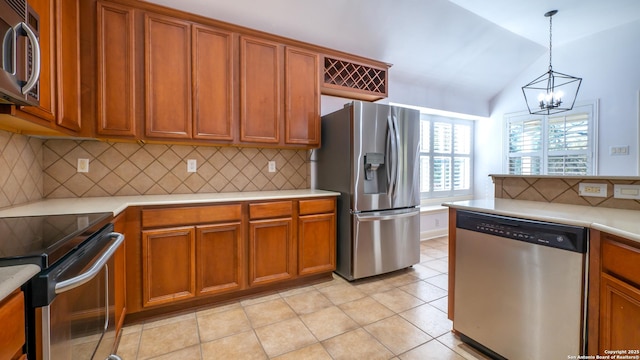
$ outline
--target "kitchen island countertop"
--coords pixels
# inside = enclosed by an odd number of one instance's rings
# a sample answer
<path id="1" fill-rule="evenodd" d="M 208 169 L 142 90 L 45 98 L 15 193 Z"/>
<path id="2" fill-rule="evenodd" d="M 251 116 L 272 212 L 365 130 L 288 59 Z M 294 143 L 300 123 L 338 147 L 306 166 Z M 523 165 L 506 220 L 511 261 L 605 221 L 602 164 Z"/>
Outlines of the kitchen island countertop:
<path id="1" fill-rule="evenodd" d="M 497 199 L 485 199 L 461 201 L 444 203 L 443 205 L 460 210 L 466 210 L 534 220 L 545 221 L 591 228 L 635 241 L 640 242 L 640 211 L 576 205 L 505 199 L 495 198 Z"/>

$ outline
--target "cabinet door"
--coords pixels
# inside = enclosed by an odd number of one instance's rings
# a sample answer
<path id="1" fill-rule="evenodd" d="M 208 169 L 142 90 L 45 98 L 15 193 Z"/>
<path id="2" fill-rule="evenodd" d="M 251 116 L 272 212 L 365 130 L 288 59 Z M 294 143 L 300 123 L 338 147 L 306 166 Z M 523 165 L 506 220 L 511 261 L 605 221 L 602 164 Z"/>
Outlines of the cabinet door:
<path id="1" fill-rule="evenodd" d="M 638 350 L 638 344 L 640 344 L 640 289 L 616 278 L 604 273 L 601 276 L 600 323 L 600 340 L 599 353 L 603 355 L 605 350 L 625 349 L 626 350 Z"/>
<path id="2" fill-rule="evenodd" d="M 246 142 L 276 144 L 280 142 L 281 106 L 282 101 L 281 89 L 282 49 L 280 44 L 250 37 L 240 37 L 240 89 L 241 93 L 240 100 L 240 140 Z"/>
<path id="3" fill-rule="evenodd" d="M 298 271 L 299 275 L 307 275 L 331 271 L 335 270 L 336 242 L 336 234 L 335 215 L 332 213 L 328 214 L 323 214 L 300 216 L 298 223 Z"/>
<path id="4" fill-rule="evenodd" d="M 195 297 L 195 227 L 181 227 L 168 229 L 142 231 L 143 279 L 143 307 L 170 303 L 179 300 Z"/>
<path id="5" fill-rule="evenodd" d="M 81 131 L 81 126 L 80 51 L 80 0 L 55 0 L 56 40 L 57 55 L 56 60 L 56 78 L 58 82 L 57 91 L 57 108 L 56 121 L 59 126 L 75 131 Z"/>
<path id="6" fill-rule="evenodd" d="M 145 17 L 145 131 L 146 137 L 177 139 L 191 138 L 192 127 L 191 104 L 191 32 L 189 23 L 171 18 L 147 13 Z"/>
<path id="7" fill-rule="evenodd" d="M 249 251 L 249 286 L 267 284 L 288 279 L 293 278 L 295 273 L 295 250 L 292 235 L 292 218 L 286 218 L 282 219 L 250 221 Z"/>
<path id="8" fill-rule="evenodd" d="M 229 141 L 234 139 L 236 120 L 236 99 L 233 73 L 234 69 L 234 57 L 233 53 L 234 37 L 232 33 L 202 26 L 194 25 L 192 42 L 193 52 L 192 58 L 193 64 L 193 92 L 194 138 L 203 139 Z"/>
<path id="9" fill-rule="evenodd" d="M 97 29 L 97 112 L 96 117 L 98 134 L 133 137 L 136 135 L 135 111 L 135 81 L 134 14 L 133 9 L 110 3 L 98 2 Z"/>
<path id="10" fill-rule="evenodd" d="M 50 124 L 55 120 L 55 38 L 54 1 L 49 0 L 31 0 L 27 3 L 36 11 L 40 18 L 39 29 L 39 39 L 41 54 L 41 68 L 39 80 L 37 87 L 39 92 L 39 106 L 35 107 L 31 106 L 22 106 L 21 110 L 45 120 Z"/>
<path id="11" fill-rule="evenodd" d="M 236 223 L 202 226 L 196 227 L 197 270 L 196 274 L 198 295 L 203 294 L 212 294 L 243 289 L 245 274 L 243 270 L 245 265 L 243 261 L 243 240 L 240 221 Z"/>
<path id="12" fill-rule="evenodd" d="M 315 146 L 320 146 L 320 95 L 319 72 L 319 58 L 318 54 L 299 49 L 287 47 L 285 53 L 285 143 Z"/>

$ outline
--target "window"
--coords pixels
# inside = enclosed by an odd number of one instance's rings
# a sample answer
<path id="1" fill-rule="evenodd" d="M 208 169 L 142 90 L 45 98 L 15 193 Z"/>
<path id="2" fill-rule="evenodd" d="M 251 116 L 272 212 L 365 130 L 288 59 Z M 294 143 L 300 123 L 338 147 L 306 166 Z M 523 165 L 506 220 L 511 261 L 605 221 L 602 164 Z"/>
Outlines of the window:
<path id="1" fill-rule="evenodd" d="M 597 104 L 588 104 L 574 107 L 573 111 L 546 116 L 531 115 L 527 113 L 509 114 L 505 116 L 506 120 L 507 168 L 509 174 L 526 175 L 596 175 L 596 163 L 594 153 L 596 139 L 595 134 L 597 119 L 595 108 Z"/>
<path id="2" fill-rule="evenodd" d="M 474 127 L 473 121 L 421 113 L 420 154 L 420 189 L 422 199 L 431 198 L 454 197 L 472 194 L 473 135 Z"/>

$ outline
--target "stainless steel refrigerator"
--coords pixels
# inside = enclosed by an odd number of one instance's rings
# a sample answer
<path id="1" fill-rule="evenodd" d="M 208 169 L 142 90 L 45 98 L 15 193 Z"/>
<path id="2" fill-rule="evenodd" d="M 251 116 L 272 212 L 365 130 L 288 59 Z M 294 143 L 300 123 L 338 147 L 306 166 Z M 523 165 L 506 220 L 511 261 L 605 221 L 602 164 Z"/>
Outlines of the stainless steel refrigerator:
<path id="1" fill-rule="evenodd" d="M 343 109 L 322 117 L 322 146 L 313 152 L 311 160 L 313 181 L 313 187 L 342 193 L 338 200 L 337 273 L 348 280 L 353 280 L 406 268 L 419 262 L 420 253 L 419 244 L 420 229 L 419 212 L 420 193 L 419 188 L 419 111 L 406 108 L 356 101 L 346 105 Z"/>

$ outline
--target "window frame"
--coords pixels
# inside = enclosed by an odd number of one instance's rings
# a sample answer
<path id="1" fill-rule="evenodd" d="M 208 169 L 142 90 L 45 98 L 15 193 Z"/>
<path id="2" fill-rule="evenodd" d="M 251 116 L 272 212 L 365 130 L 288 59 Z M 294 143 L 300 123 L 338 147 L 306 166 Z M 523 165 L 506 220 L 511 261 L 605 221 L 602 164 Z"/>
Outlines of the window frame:
<path id="1" fill-rule="evenodd" d="M 576 103 L 571 111 L 564 112 L 550 115 L 533 115 L 526 111 L 510 113 L 504 115 L 504 134 L 503 138 L 504 154 L 502 167 L 505 174 L 526 176 L 530 174 L 512 174 L 509 167 L 509 161 L 513 154 L 520 155 L 539 155 L 541 160 L 540 163 L 540 174 L 531 174 L 544 176 L 548 175 L 549 161 L 549 118 L 556 118 L 560 116 L 567 116 L 584 113 L 589 113 L 588 124 L 589 124 L 588 135 L 588 145 L 586 150 L 588 167 L 591 171 L 586 174 L 551 174 L 551 176 L 596 176 L 598 173 L 598 155 L 597 151 L 598 147 L 598 101 Z M 512 122 L 525 120 L 527 119 L 537 119 L 541 121 L 541 140 L 542 146 L 541 150 L 528 152 L 524 151 L 510 153 L 510 136 L 509 129 Z M 575 153 L 575 151 L 568 150 L 558 151 L 566 154 Z"/>
<path id="2" fill-rule="evenodd" d="M 420 197 L 423 204 L 433 201 L 469 199 L 473 197 L 474 185 L 474 173 L 475 131 L 476 121 L 467 119 L 462 119 L 448 116 L 432 114 L 420 112 L 420 128 L 421 144 L 418 155 L 421 163 L 422 156 L 428 156 L 430 160 L 428 177 L 429 181 L 428 191 L 422 191 L 422 171 L 420 174 Z M 440 191 L 434 190 L 434 165 L 433 161 L 434 157 L 450 157 L 451 168 L 450 185 L 452 190 Z M 452 132 L 450 147 L 452 148 L 450 153 L 434 152 L 434 123 L 445 123 L 452 125 L 451 134 Z M 468 189 L 455 189 L 454 163 L 456 158 L 469 158 L 469 185 Z M 462 125 L 470 127 L 469 142 L 469 154 L 457 154 L 454 152 L 455 146 L 455 125 Z M 429 147 L 428 151 L 423 151 L 422 144 L 422 129 L 425 122 L 429 122 Z"/>

